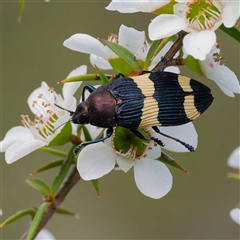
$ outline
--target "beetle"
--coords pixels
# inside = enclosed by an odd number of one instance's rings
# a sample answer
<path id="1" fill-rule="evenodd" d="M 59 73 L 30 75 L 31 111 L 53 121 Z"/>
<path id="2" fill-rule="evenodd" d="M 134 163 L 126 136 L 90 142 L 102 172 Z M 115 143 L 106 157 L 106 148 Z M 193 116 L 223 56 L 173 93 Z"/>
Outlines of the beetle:
<path id="1" fill-rule="evenodd" d="M 210 88 L 195 80 L 185 76 L 169 72 L 162 72 L 149 72 L 133 77 L 125 77 L 121 75 L 110 83 L 103 85 L 96 89 L 89 84 L 84 86 L 82 94 L 82 101 L 77 107 L 75 112 L 70 111 L 71 121 L 76 124 L 89 124 L 103 128 L 107 128 L 107 132 L 105 137 L 91 141 L 82 143 L 75 148 L 74 153 L 77 154 L 82 147 L 86 145 L 102 141 L 110 137 L 113 133 L 113 127 L 120 126 L 131 130 L 138 137 L 145 140 L 152 140 L 161 146 L 164 146 L 161 140 L 153 137 L 145 138 L 137 129 L 139 128 L 144 129 L 151 127 L 158 133 L 174 140 L 186 147 L 190 151 L 195 151 L 192 146 L 178 139 L 161 132 L 157 126 L 176 126 L 185 124 L 195 119 L 199 116 L 211 105 L 213 98 Z M 87 89 L 90 93 L 89 97 L 85 100 L 85 92 Z M 59 108 L 65 109 L 57 105 Z"/>

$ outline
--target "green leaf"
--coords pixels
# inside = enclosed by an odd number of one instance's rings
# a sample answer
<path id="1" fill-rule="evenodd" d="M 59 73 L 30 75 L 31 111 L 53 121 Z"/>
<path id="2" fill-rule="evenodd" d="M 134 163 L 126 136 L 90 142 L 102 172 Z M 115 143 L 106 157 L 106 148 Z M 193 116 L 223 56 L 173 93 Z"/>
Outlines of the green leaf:
<path id="1" fill-rule="evenodd" d="M 82 75 L 70 77 L 59 82 L 58 83 L 58 84 L 62 84 L 70 82 L 88 81 L 101 80 L 99 75 L 97 74 L 86 74 Z M 108 79 L 112 77 L 112 75 L 106 75 Z"/>
<path id="2" fill-rule="evenodd" d="M 146 59 L 144 69 L 148 69 L 148 68 L 151 64 L 152 61 L 157 54 L 158 52 L 157 53 L 160 43 L 161 45 L 162 39 L 158 39 L 160 40 L 153 41 L 151 46 L 146 57 Z"/>
<path id="3" fill-rule="evenodd" d="M 44 203 L 42 204 L 41 204 L 37 211 L 37 212 L 33 220 L 29 229 L 28 234 L 26 240 L 32 240 L 41 221 L 46 208 L 48 205 L 48 203 Z"/>
<path id="4" fill-rule="evenodd" d="M 199 60 L 197 60 L 193 57 L 190 55 L 188 55 L 184 60 L 183 58 L 183 63 L 189 68 L 193 71 L 197 73 L 199 75 L 205 77 L 205 75 L 202 70 L 200 65 Z"/>
<path id="5" fill-rule="evenodd" d="M 22 15 L 24 7 L 25 0 L 19 0 L 18 13 L 18 20 L 20 23 Z"/>
<path id="6" fill-rule="evenodd" d="M 102 84 L 108 84 L 110 82 L 106 75 L 95 65 L 95 67 L 100 77 Z"/>
<path id="7" fill-rule="evenodd" d="M 80 219 L 79 215 L 76 213 L 64 208 L 58 208 L 56 211 L 57 213 L 67 215 L 72 216 L 78 219 Z"/>
<path id="8" fill-rule="evenodd" d="M 19 211 L 5 220 L 2 224 L 1 222 L 0 228 L 2 228 L 7 225 L 21 218 L 26 215 L 30 215 L 33 218 L 34 217 L 36 213 L 36 209 L 32 208 L 27 208 L 29 209 L 26 209 Z"/>
<path id="9" fill-rule="evenodd" d="M 221 30 L 237 41 L 240 42 L 240 32 L 236 27 L 228 28 L 227 28 L 222 24 L 220 27 Z"/>
<path id="10" fill-rule="evenodd" d="M 72 134 L 72 126 L 70 122 L 67 122 L 63 128 L 62 128 L 60 133 L 50 142 L 48 146 L 59 146 L 63 145 L 68 142 L 71 142 Z"/>
<path id="11" fill-rule="evenodd" d="M 92 138 L 90 133 L 89 132 L 88 128 L 86 126 L 82 125 L 83 132 L 85 139 L 85 141 L 92 141 Z"/>
<path id="12" fill-rule="evenodd" d="M 160 8 L 154 11 L 153 13 L 160 15 L 161 14 L 172 14 L 174 13 L 173 8 L 176 3 L 175 1 L 171 0 L 169 3 L 164 5 Z"/>
<path id="13" fill-rule="evenodd" d="M 36 170 L 29 175 L 33 175 L 47 170 L 60 166 L 61 166 L 64 160 L 62 159 L 60 160 L 56 160 L 46 165 L 45 165 L 42 167 Z"/>
<path id="14" fill-rule="evenodd" d="M 163 38 L 165 39 L 160 39 L 152 42 L 152 44 L 148 52 L 145 63 L 144 69 L 148 69 L 148 68 L 151 64 L 151 63 L 156 56 L 164 47 L 170 39 L 171 38 Z"/>
<path id="15" fill-rule="evenodd" d="M 136 58 L 133 53 L 129 51 L 129 50 L 118 44 L 107 40 L 99 39 L 102 43 L 106 45 L 122 59 L 131 66 L 132 70 L 140 70 L 142 68 L 140 63 L 136 60 Z"/>
<path id="16" fill-rule="evenodd" d="M 42 180 L 35 178 L 29 178 L 26 180 L 26 184 L 27 183 L 32 187 L 42 194 L 42 195 L 46 195 L 50 193 L 50 189 Z"/>
<path id="17" fill-rule="evenodd" d="M 40 148 L 40 150 L 50 153 L 51 153 L 58 156 L 64 157 L 68 156 L 66 155 L 68 154 L 62 151 L 57 150 L 53 148 L 47 147 L 44 147 Z"/>
<path id="18" fill-rule="evenodd" d="M 179 164 L 171 157 L 165 153 L 163 151 L 161 154 L 161 157 L 156 160 L 158 160 L 164 163 L 165 164 L 167 164 L 181 170 L 182 171 L 186 173 L 187 173 L 189 172 L 185 169 Z"/>
<path id="19" fill-rule="evenodd" d="M 98 197 L 100 197 L 99 186 L 99 180 L 97 179 L 93 179 L 95 180 L 91 180 L 92 183 L 96 191 Z"/>
<path id="20" fill-rule="evenodd" d="M 129 76 L 129 73 L 132 69 L 132 67 L 122 59 L 120 58 L 111 58 L 113 59 L 109 59 L 109 62 L 116 73 L 120 73 L 124 75 L 125 76 Z"/>
<path id="21" fill-rule="evenodd" d="M 59 174 L 58 175 L 54 180 L 51 188 L 51 192 L 54 194 L 56 193 L 63 182 L 64 181 L 67 174 L 75 156 L 74 155 L 73 150 L 74 150 L 76 146 L 74 145 L 73 145 L 70 150 L 68 154 L 68 156 L 64 162 L 62 163 Z"/>

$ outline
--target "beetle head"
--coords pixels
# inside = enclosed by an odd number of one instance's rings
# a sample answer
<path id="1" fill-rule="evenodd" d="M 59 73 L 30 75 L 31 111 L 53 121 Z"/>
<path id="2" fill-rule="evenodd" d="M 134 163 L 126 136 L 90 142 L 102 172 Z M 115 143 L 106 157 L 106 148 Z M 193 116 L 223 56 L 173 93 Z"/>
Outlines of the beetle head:
<path id="1" fill-rule="evenodd" d="M 89 122 L 89 115 L 87 106 L 85 102 L 84 101 L 82 102 L 77 106 L 76 111 L 71 113 L 70 116 L 73 118 L 71 118 L 73 123 L 76 124 L 88 124 Z"/>

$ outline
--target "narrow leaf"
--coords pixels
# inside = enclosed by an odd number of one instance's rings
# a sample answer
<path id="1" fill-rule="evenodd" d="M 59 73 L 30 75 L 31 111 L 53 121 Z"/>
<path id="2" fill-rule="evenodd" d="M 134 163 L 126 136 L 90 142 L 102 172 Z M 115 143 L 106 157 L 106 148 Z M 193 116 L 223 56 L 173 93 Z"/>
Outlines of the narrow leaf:
<path id="1" fill-rule="evenodd" d="M 50 189 L 42 180 L 35 178 L 29 178 L 26 180 L 26 184 L 27 183 L 32 187 L 42 194 L 42 195 L 46 195 L 50 193 Z"/>
<path id="2" fill-rule="evenodd" d="M 7 225 L 17 220 L 26 215 L 30 215 L 33 218 L 34 217 L 36 213 L 36 209 L 32 208 L 27 208 L 29 209 L 26 209 L 19 211 L 15 214 L 6 219 L 0 226 L 0 228 L 2 228 Z"/>
<path id="3" fill-rule="evenodd" d="M 184 59 L 183 60 L 184 65 L 185 65 L 190 69 L 199 75 L 205 77 L 205 75 L 202 70 L 200 65 L 199 60 L 196 59 L 190 55 L 189 55 Z"/>
<path id="4" fill-rule="evenodd" d="M 87 127 L 83 125 L 82 130 L 83 128 L 83 132 L 85 139 L 85 141 L 92 141 L 92 138 L 90 133 Z"/>
<path id="5" fill-rule="evenodd" d="M 100 76 L 96 74 L 85 74 L 83 75 L 76 76 L 70 77 L 68 78 L 58 82 L 58 84 L 62 84 L 70 82 L 88 81 L 99 80 L 100 80 Z M 109 75 L 108 77 L 110 77 Z"/>
<path id="6" fill-rule="evenodd" d="M 69 142 L 71 142 L 72 134 L 72 126 L 70 122 L 67 122 L 63 128 L 62 128 L 60 133 L 50 142 L 48 146 L 50 147 L 53 146 L 60 146 L 65 144 Z"/>
<path id="7" fill-rule="evenodd" d="M 60 160 L 56 160 L 36 170 L 30 174 L 31 176 L 38 173 L 51 169 L 56 167 L 61 166 L 64 160 L 62 159 Z"/>
<path id="8" fill-rule="evenodd" d="M 138 70 L 142 68 L 141 65 L 136 59 L 133 53 L 129 51 L 129 50 L 118 44 L 107 40 L 99 39 L 102 43 L 106 45 L 121 58 L 131 66 L 133 70 Z"/>
<path id="9" fill-rule="evenodd" d="M 100 197 L 99 186 L 99 180 L 97 179 L 93 180 L 91 180 L 92 183 L 96 191 L 98 197 Z"/>
<path id="10" fill-rule="evenodd" d="M 220 27 L 221 30 L 237 41 L 240 42 L 240 32 L 236 27 L 228 28 L 227 28 L 222 24 Z"/>
<path id="11" fill-rule="evenodd" d="M 161 154 L 161 157 L 156 160 L 158 160 L 164 163 L 179 169 L 184 172 L 187 173 L 189 172 L 185 169 L 179 164 L 171 157 L 165 153 L 163 151 Z"/>
<path id="12" fill-rule="evenodd" d="M 33 220 L 29 229 L 28 234 L 26 240 L 32 240 L 41 221 L 46 208 L 48 205 L 48 203 L 44 203 L 42 204 L 41 204 L 37 211 L 37 212 Z"/>
<path id="13" fill-rule="evenodd" d="M 54 194 L 56 193 L 63 182 L 67 174 L 72 163 L 74 158 L 74 154 L 73 151 L 76 146 L 74 145 L 73 145 L 70 150 L 68 154 L 68 155 L 63 163 L 62 163 L 59 174 L 58 175 L 54 180 L 51 188 L 51 192 Z"/>
<path id="14" fill-rule="evenodd" d="M 44 150 L 43 151 L 51 153 L 58 156 L 64 157 L 68 156 L 66 155 L 68 154 L 62 151 L 57 150 L 53 148 L 47 147 L 43 147 L 41 148 L 40 149 L 40 150 Z"/>
<path id="15" fill-rule="evenodd" d="M 95 65 L 95 67 L 100 77 L 102 84 L 108 84 L 110 82 L 106 75 Z"/>
<path id="16" fill-rule="evenodd" d="M 153 41 L 151 46 L 146 57 L 145 64 L 145 65 L 144 69 L 148 69 L 149 65 L 150 66 L 153 59 L 157 54 L 157 52 L 158 48 L 162 41 L 162 39 L 158 39 L 160 40 Z"/>
<path id="17" fill-rule="evenodd" d="M 67 209 L 63 208 L 58 208 L 56 211 L 57 213 L 67 215 L 72 216 L 78 219 L 80 219 L 79 215 L 78 214 L 71 211 Z"/>
<path id="18" fill-rule="evenodd" d="M 21 20 L 22 15 L 24 7 L 25 0 L 19 0 L 18 13 L 18 22 L 22 21 Z"/>

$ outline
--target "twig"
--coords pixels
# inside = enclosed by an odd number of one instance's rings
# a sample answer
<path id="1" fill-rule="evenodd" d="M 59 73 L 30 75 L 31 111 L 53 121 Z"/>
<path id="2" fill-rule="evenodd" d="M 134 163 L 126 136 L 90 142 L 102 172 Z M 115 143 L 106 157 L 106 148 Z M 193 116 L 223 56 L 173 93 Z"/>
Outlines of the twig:
<path id="1" fill-rule="evenodd" d="M 78 172 L 76 167 L 74 167 L 68 176 L 68 177 L 58 192 L 52 204 L 48 206 L 39 225 L 34 237 L 39 233 L 39 232 L 46 224 L 50 219 L 60 205 L 62 203 L 69 192 L 77 183 L 80 179 L 80 176 Z M 29 226 L 21 237 L 20 240 L 25 240 L 27 236 L 29 228 Z"/>
<path id="2" fill-rule="evenodd" d="M 174 43 L 167 53 L 166 53 L 164 57 L 164 61 L 165 69 L 168 65 L 169 66 L 183 65 L 182 62 L 182 58 L 179 58 L 179 57 L 175 59 L 173 58 L 178 51 L 179 51 L 183 44 L 183 39 L 187 33 L 183 31 L 180 31 L 178 34 L 179 37 L 178 38 Z M 153 68 L 152 72 L 157 72 L 162 70 L 162 61 L 161 61 Z"/>

